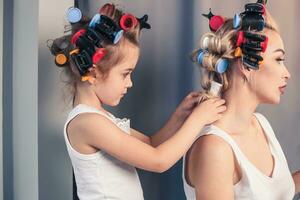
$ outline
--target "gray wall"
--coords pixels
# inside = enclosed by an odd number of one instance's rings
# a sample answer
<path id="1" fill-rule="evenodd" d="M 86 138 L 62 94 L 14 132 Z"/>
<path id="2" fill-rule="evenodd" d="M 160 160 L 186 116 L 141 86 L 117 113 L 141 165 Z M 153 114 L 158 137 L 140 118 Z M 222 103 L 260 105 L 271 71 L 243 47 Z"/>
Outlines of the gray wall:
<path id="1" fill-rule="evenodd" d="M 4 6 L 4 21 L 0 16 L 0 73 L 3 80 L 1 87 L 3 91 L 3 112 L 3 139 L 0 131 L 0 148 L 3 144 L 3 152 L 0 156 L 0 195 L 2 186 L 5 200 L 20 199 L 25 200 L 72 199 L 72 176 L 71 165 L 66 150 L 63 138 L 63 126 L 68 110 L 68 105 L 64 104 L 60 70 L 56 67 L 46 45 L 46 39 L 60 37 L 63 33 L 63 26 L 67 24 L 64 17 L 66 11 L 72 4 L 73 0 L 54 0 L 50 1 L 42 0 L 0 0 L 0 11 Z M 181 99 L 189 91 L 199 88 L 199 71 L 188 61 L 188 54 L 197 44 L 201 34 L 208 31 L 207 20 L 200 16 L 212 6 L 214 13 L 232 17 L 235 11 L 242 10 L 243 3 L 235 0 L 189 1 L 180 0 L 150 1 L 131 1 L 127 0 L 122 3 L 126 10 L 138 16 L 148 12 L 153 29 L 143 31 L 141 39 L 141 57 L 133 76 L 134 86 L 118 108 L 110 109 L 117 115 L 121 117 L 125 116 L 131 118 L 133 127 L 148 134 L 152 134 L 156 130 L 164 123 Z M 276 106 L 261 106 L 259 110 L 266 115 L 271 123 L 286 154 L 291 170 L 300 169 L 300 144 L 299 135 L 300 125 L 299 121 L 300 113 L 298 87 L 300 81 L 297 77 L 299 73 L 299 46 L 297 38 L 300 26 L 296 21 L 300 2 L 293 0 L 288 3 L 281 1 L 269 1 L 268 7 L 280 25 L 287 52 L 287 59 L 286 63 L 292 75 L 289 85 L 280 105 Z M 184 199 L 181 180 L 181 162 L 164 174 L 157 174 L 139 171 L 147 200 L 179 200 Z M 81 0 L 80 4 L 83 10 L 91 15 L 95 13 L 101 4 L 107 1 L 89 0 Z M 2 164 L 4 184 L 2 183 Z M 3 35 L 3 45 L 1 39 Z"/>
<path id="2" fill-rule="evenodd" d="M 38 0 L 31 0 L 27 1 L 19 0 L 14 0 L 13 5 L 13 11 L 14 15 L 13 20 L 13 73 L 13 124 L 13 129 L 12 133 L 13 137 L 13 189 L 14 199 L 38 200 L 38 126 L 37 122 L 38 118 L 38 48 Z"/>
<path id="3" fill-rule="evenodd" d="M 64 33 L 64 27 L 67 23 L 65 19 L 65 14 L 68 8 L 73 5 L 73 0 L 50 0 L 39 0 L 39 42 L 38 46 L 39 52 L 38 82 L 39 86 L 38 91 L 38 111 L 39 153 L 38 161 L 39 167 L 39 199 L 43 200 L 64 199 L 72 199 L 72 170 L 70 161 L 66 149 L 63 136 L 63 125 L 66 118 L 67 110 L 65 106 L 62 93 L 63 85 L 61 81 L 60 69 L 54 65 L 54 58 L 47 47 L 46 42 L 49 39 L 53 39 L 62 36 Z"/>
<path id="4" fill-rule="evenodd" d="M 1 126 L 2 127 L 3 118 L 2 101 L 2 77 L 3 61 L 3 57 L 2 59 L 3 53 L 3 14 L 0 17 L 0 95 L 0 128 Z M 3 140 L 3 129 L 1 128 L 0 130 L 0 200 L 3 200 L 3 156 L 2 152 L 3 146 L 2 144 Z M 0 13 L 3 13 L 3 4 L 3 0 L 0 0 Z"/>

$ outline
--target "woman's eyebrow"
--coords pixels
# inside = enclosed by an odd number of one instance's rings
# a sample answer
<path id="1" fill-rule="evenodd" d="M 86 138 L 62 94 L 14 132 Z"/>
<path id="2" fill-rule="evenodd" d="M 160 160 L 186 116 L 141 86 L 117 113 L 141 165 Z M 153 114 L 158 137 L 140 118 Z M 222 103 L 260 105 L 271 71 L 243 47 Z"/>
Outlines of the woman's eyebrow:
<path id="1" fill-rule="evenodd" d="M 280 49 L 276 49 L 274 52 L 274 53 L 279 52 L 280 52 L 284 55 L 285 55 L 285 51 L 283 49 L 279 48 Z"/>

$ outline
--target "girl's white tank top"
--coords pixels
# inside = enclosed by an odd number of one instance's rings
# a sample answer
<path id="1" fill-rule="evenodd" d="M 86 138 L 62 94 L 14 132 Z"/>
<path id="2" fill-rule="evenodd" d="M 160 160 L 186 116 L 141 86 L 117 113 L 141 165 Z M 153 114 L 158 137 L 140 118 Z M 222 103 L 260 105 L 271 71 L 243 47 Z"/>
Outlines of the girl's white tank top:
<path id="1" fill-rule="evenodd" d="M 206 126 L 199 134 L 198 138 L 204 135 L 214 134 L 220 137 L 230 145 L 233 151 L 242 173 L 242 178 L 238 183 L 234 185 L 234 199 L 237 200 L 291 200 L 295 194 L 295 187 L 285 156 L 272 128 L 266 118 L 262 115 L 256 112 L 255 115 L 263 129 L 266 135 L 270 149 L 275 161 L 274 169 L 271 177 L 267 176 L 257 169 L 246 157 L 240 149 L 236 142 L 225 132 L 221 129 L 213 125 Z M 195 189 L 186 182 L 185 175 L 185 157 L 184 155 L 183 174 L 182 176 L 184 184 L 184 189 L 187 200 L 196 200 Z"/>
<path id="2" fill-rule="evenodd" d="M 82 104 L 80 104 L 72 109 L 69 114 L 64 127 L 64 136 L 68 152 L 74 171 L 77 188 L 77 193 L 80 200 L 144 200 L 143 193 L 137 172 L 135 168 L 113 157 L 101 150 L 92 154 L 81 154 L 72 147 L 69 141 L 67 133 L 67 127 L 70 121 L 77 116 L 83 113 L 96 113 L 105 117 L 112 121 L 117 126 L 124 131 L 124 134 L 130 134 L 130 122 L 127 118 L 122 119 L 116 118 L 111 113 L 107 114 L 95 108 Z"/>

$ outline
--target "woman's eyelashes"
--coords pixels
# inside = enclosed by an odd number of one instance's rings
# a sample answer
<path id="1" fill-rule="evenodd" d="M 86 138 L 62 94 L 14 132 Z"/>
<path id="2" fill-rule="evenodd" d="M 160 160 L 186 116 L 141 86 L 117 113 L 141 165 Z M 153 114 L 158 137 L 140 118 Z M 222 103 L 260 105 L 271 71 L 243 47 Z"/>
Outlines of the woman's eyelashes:
<path id="1" fill-rule="evenodd" d="M 277 63 L 282 64 L 285 60 L 285 58 L 279 57 L 277 58 L 276 59 Z"/>

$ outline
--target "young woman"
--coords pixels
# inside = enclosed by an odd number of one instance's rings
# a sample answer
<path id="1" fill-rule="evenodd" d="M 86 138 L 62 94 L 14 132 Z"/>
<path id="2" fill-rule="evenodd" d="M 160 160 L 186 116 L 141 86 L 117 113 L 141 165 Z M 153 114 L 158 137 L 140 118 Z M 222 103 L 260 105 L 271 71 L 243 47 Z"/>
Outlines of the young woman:
<path id="1" fill-rule="evenodd" d="M 284 154 L 269 122 L 263 115 L 255 112 L 258 105 L 263 104 L 278 104 L 286 86 L 291 76 L 284 64 L 285 54 L 284 45 L 276 24 L 266 10 L 263 2 L 246 4 L 244 12 L 232 19 L 225 19 L 219 16 L 208 15 L 212 32 L 202 36 L 202 48 L 195 51 L 195 59 L 204 70 L 203 86 L 206 91 L 214 81 L 221 84 L 220 94 L 226 101 L 227 109 L 221 119 L 211 125 L 205 127 L 201 132 L 192 147 L 185 156 L 183 175 L 185 193 L 188 200 L 217 200 L 221 199 L 232 200 L 291 200 L 295 194 L 295 185 Z"/>

